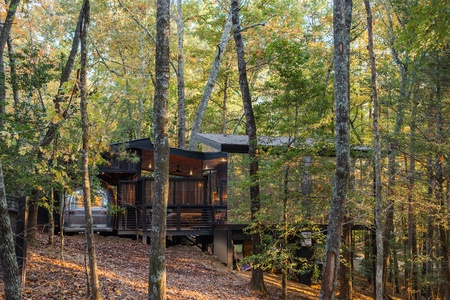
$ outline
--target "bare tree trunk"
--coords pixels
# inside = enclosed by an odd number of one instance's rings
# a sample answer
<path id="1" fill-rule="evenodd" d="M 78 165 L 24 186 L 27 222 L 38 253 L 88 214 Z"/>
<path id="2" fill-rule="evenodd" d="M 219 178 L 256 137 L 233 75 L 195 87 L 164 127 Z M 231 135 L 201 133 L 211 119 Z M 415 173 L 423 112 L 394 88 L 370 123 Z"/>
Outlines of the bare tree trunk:
<path id="1" fill-rule="evenodd" d="M 3 114 L 6 112 L 6 79 L 4 67 L 4 50 L 6 45 L 9 38 L 10 32 L 13 22 L 18 5 L 19 7 L 20 0 L 11 0 L 8 9 L 6 17 L 0 32 L 0 128 L 1 130 L 4 126 Z"/>
<path id="2" fill-rule="evenodd" d="M 186 129 L 185 106 L 185 92 L 184 69 L 184 25 L 182 9 L 182 0 L 177 0 L 176 4 L 177 6 L 177 12 L 175 15 L 175 19 L 177 27 L 178 47 L 178 65 L 177 69 L 178 93 L 178 148 L 185 149 L 186 145 Z"/>
<path id="3" fill-rule="evenodd" d="M 400 293 L 400 286 L 399 277 L 400 271 L 398 257 L 397 252 L 395 247 L 392 252 L 393 260 L 393 273 L 394 279 L 393 284 L 394 284 L 393 288 L 395 292 L 396 293 Z"/>
<path id="4" fill-rule="evenodd" d="M 342 249 L 341 254 L 344 260 L 344 262 L 340 264 L 339 270 L 340 286 L 339 291 L 339 295 L 337 299 L 347 300 L 352 298 L 353 293 L 352 278 L 352 253 L 351 249 L 352 241 L 352 223 L 345 217 L 344 219 L 346 223 L 343 226 L 342 241 L 343 245 Z"/>
<path id="5" fill-rule="evenodd" d="M 398 138 L 403 126 L 404 120 L 404 108 L 411 94 L 410 89 L 412 81 L 409 77 L 408 74 L 409 59 L 407 53 L 403 61 L 402 61 L 397 53 L 393 21 L 391 16 L 394 15 L 389 5 L 389 1 L 381 1 L 385 9 L 388 22 L 389 39 L 390 47 L 394 63 L 396 64 L 399 70 L 401 78 L 399 97 L 396 101 L 396 109 L 395 107 L 396 118 L 395 125 L 389 141 L 388 168 L 387 196 L 383 251 L 384 253 L 383 289 L 386 290 L 387 280 L 387 268 L 389 264 L 389 259 L 390 253 L 394 253 L 395 249 L 391 250 L 391 241 L 394 230 L 394 211 L 395 207 L 394 194 L 394 190 L 396 182 L 396 157 L 398 156 L 400 145 L 400 139 Z"/>
<path id="6" fill-rule="evenodd" d="M 257 132 L 256 121 L 254 116 L 246 69 L 245 54 L 239 18 L 239 0 L 232 0 L 231 5 L 231 10 L 235 44 L 238 64 L 239 76 L 239 82 L 243 103 L 246 120 L 246 132 L 249 138 L 249 156 L 250 160 L 249 173 L 251 179 L 250 192 L 250 200 L 251 218 L 252 222 L 258 222 L 255 230 L 252 234 L 252 251 L 253 255 L 257 255 L 261 254 L 261 234 L 258 229 L 262 228 L 257 219 L 261 204 L 260 201 L 260 191 L 259 182 L 257 178 L 259 166 L 257 152 Z M 267 292 L 264 283 L 263 271 L 257 262 L 252 269 L 252 275 L 250 283 L 250 288 L 258 293 L 263 294 Z"/>
<path id="7" fill-rule="evenodd" d="M 217 50 L 206 86 L 198 107 L 191 131 L 189 143 L 189 150 L 196 150 L 197 146 L 197 143 L 194 138 L 195 134 L 200 133 L 201 126 L 203 119 L 207 106 L 209 100 L 214 88 L 215 81 L 217 77 L 219 70 L 220 63 L 229 39 L 230 34 L 232 25 L 231 12 L 226 21 L 223 33 L 220 41 L 217 46 Z"/>
<path id="8" fill-rule="evenodd" d="M 138 106 L 139 104 L 138 113 L 138 120 L 136 128 L 136 135 L 137 139 L 140 139 L 142 134 L 143 109 L 144 102 L 145 98 L 145 90 L 147 78 L 146 65 L 146 61 L 145 59 L 146 57 L 144 49 L 145 49 L 144 44 L 144 35 L 142 34 L 140 38 L 140 48 L 141 70 L 141 77 L 142 75 L 141 89 L 142 93 L 139 97 L 139 101 Z"/>
<path id="9" fill-rule="evenodd" d="M 16 67 L 16 62 L 13 43 L 12 44 L 12 40 L 9 36 L 7 41 L 8 49 L 9 63 L 11 75 L 11 83 L 13 94 L 14 104 L 15 108 L 19 103 L 19 90 L 17 74 Z"/>
<path id="10" fill-rule="evenodd" d="M 441 260 L 441 273 L 444 284 L 443 286 L 444 296 L 444 300 L 450 300 L 450 280 L 449 235 L 448 223 L 449 217 L 448 202 L 446 193 L 444 190 L 445 173 L 444 166 L 445 156 L 439 146 L 440 145 L 444 144 L 444 134 L 442 110 L 442 102 L 441 88 L 439 84 L 436 84 L 435 92 L 436 101 L 435 105 L 436 113 L 436 144 L 439 148 L 437 149 L 436 156 L 435 178 L 436 182 L 435 192 L 439 207 L 440 218 L 441 220 L 438 226 L 440 241 L 440 247 L 442 259 Z"/>
<path id="11" fill-rule="evenodd" d="M 288 251 L 288 209 L 289 191 L 288 187 L 289 183 L 289 165 L 287 165 L 285 171 L 283 185 L 283 224 L 284 230 L 283 234 L 282 247 L 283 251 Z M 282 270 L 282 299 L 287 300 L 288 298 L 288 263 L 287 257 L 283 263 Z"/>
<path id="12" fill-rule="evenodd" d="M 87 40 L 90 18 L 90 0 L 84 0 L 84 5 L 83 24 L 80 35 L 81 49 L 80 88 L 81 95 L 80 106 L 82 133 L 82 168 L 83 190 L 83 197 L 85 213 L 85 222 L 86 220 L 85 232 L 89 265 L 89 281 L 91 290 L 90 292 L 91 298 L 97 300 L 102 299 L 98 279 L 98 273 L 96 260 L 95 249 L 91 203 L 91 195 L 89 169 L 89 127 L 87 107 L 87 51 Z"/>
<path id="13" fill-rule="evenodd" d="M 429 206 L 427 213 L 427 220 L 425 238 L 425 251 L 426 259 L 424 267 L 424 273 L 425 277 L 431 276 L 432 272 L 432 262 L 434 259 L 434 241 L 433 236 L 435 227 L 433 221 L 435 217 L 435 213 L 433 209 Z M 427 161 L 428 177 L 428 181 L 427 179 L 428 187 L 427 195 L 431 200 L 433 197 L 433 185 L 434 181 L 433 166 L 433 160 L 429 157 Z M 430 283 L 425 286 L 425 299 L 432 299 L 432 286 Z"/>
<path id="14" fill-rule="evenodd" d="M 375 213 L 376 235 L 377 256 L 376 257 L 376 275 L 375 279 L 376 295 L 376 300 L 383 300 L 383 257 L 384 253 L 383 248 L 384 244 L 383 239 L 384 230 L 383 217 L 383 201 L 381 193 L 382 188 L 381 177 L 381 151 L 379 127 L 378 121 L 380 108 L 379 110 L 377 85 L 375 56 L 373 48 L 372 14 L 369 0 L 364 0 L 367 16 L 368 50 L 370 58 L 372 94 L 374 108 L 373 115 L 374 152 L 375 201 Z"/>
<path id="15" fill-rule="evenodd" d="M 51 193 L 49 201 L 48 214 L 49 220 L 48 243 L 49 245 L 53 245 L 54 243 L 54 230 L 55 230 L 54 213 L 55 202 L 54 195 L 54 189 L 52 188 L 50 193 Z"/>
<path id="16" fill-rule="evenodd" d="M 417 111 L 417 103 L 415 100 L 412 105 L 411 112 L 410 133 L 409 158 L 410 162 L 409 167 L 409 171 L 407 176 L 408 182 L 408 224 L 407 254 L 408 260 L 406 267 L 408 271 L 408 277 L 406 277 L 411 279 L 407 286 L 408 299 L 419 299 L 418 278 L 418 271 L 417 273 L 418 266 L 416 261 L 417 255 L 417 232 L 416 228 L 415 205 L 414 206 L 415 200 L 415 168 L 416 164 L 415 155 L 416 124 L 415 122 Z"/>
<path id="17" fill-rule="evenodd" d="M 2 266 L 4 278 L 3 277 L 4 285 L 4 289 L 6 300 L 20 300 L 22 294 L 21 279 L 19 273 L 19 269 L 15 253 L 15 247 L 13 234 L 8 212 L 5 187 L 1 161 L 0 164 L 0 259 Z"/>
<path id="18" fill-rule="evenodd" d="M 67 208 L 66 197 L 65 199 L 66 195 L 65 192 L 62 197 L 60 205 L 61 205 L 60 210 L 60 239 L 61 237 L 60 246 L 60 258 L 63 262 L 65 261 L 64 254 L 65 237 L 64 233 L 65 213 Z"/>
<path id="19" fill-rule="evenodd" d="M 333 192 L 329 218 L 325 258 L 325 264 L 320 299 L 334 299 L 339 263 L 340 248 L 342 227 L 344 219 L 350 169 L 349 121 L 349 109 L 350 105 L 349 90 L 349 67 L 350 45 L 350 34 L 352 7 L 352 0 L 334 0 L 334 16 L 333 23 L 335 84 L 334 82 L 335 103 L 336 159 L 335 183 L 333 188 Z"/>
<path id="20" fill-rule="evenodd" d="M 332 59 L 327 70 L 323 86 L 324 86 L 323 90 L 321 94 L 319 107 L 318 112 L 318 117 L 321 118 L 322 118 L 325 112 L 326 106 L 326 97 L 328 84 L 331 73 L 333 70 L 333 61 Z"/>
<path id="21" fill-rule="evenodd" d="M 170 0 L 157 0 L 157 24 L 155 70 L 156 78 L 154 105 L 154 111 L 155 133 L 154 141 L 155 145 L 155 165 L 154 176 L 155 180 L 154 185 L 155 190 L 152 210 L 151 233 L 149 278 L 148 299 L 157 300 L 166 298 L 166 227 L 169 180 L 169 154 L 168 131 L 168 115 L 167 110 L 168 106 L 170 75 L 169 46 L 170 24 Z"/>
<path id="22" fill-rule="evenodd" d="M 37 190 L 33 190 L 32 193 L 30 200 L 27 229 L 26 236 L 27 242 L 31 245 L 36 245 L 37 220 L 38 218 L 38 205 L 41 194 L 41 191 Z"/>
<path id="23" fill-rule="evenodd" d="M 225 76 L 225 79 L 223 91 L 223 95 L 222 114 L 222 131 L 221 129 L 222 134 L 226 135 L 228 133 L 226 132 L 227 126 L 227 119 L 228 93 L 229 81 L 229 77 L 227 73 Z"/>

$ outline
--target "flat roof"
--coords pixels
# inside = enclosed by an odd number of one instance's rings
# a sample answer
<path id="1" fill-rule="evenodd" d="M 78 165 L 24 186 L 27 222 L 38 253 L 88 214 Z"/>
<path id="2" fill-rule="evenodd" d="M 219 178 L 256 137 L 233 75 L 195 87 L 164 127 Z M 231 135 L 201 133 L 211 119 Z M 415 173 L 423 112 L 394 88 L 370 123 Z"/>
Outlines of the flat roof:
<path id="1" fill-rule="evenodd" d="M 200 143 L 204 144 L 218 151 L 232 153 L 248 153 L 249 149 L 249 137 L 246 135 L 234 135 L 214 134 L 198 133 L 195 137 L 196 141 Z M 257 141 L 259 146 L 265 146 L 269 147 L 280 146 L 288 146 L 292 144 L 292 140 L 289 139 L 289 137 L 270 137 L 260 136 Z"/>
<path id="2" fill-rule="evenodd" d="M 249 149 L 249 137 L 246 135 L 229 135 L 219 134 L 199 133 L 194 136 L 196 141 L 210 147 L 215 150 L 223 152 L 234 153 L 248 153 Z M 276 137 L 258 136 L 258 146 L 267 147 L 275 147 L 286 146 L 290 147 L 299 146 L 294 144 L 294 139 L 289 137 Z M 368 156 L 366 154 L 372 151 L 372 147 L 362 146 L 351 146 L 350 152 L 352 157 Z M 335 156 L 335 149 L 333 141 L 322 145 L 321 148 L 317 153 L 321 156 Z M 315 145 L 315 140 L 310 138 L 302 142 L 300 148 L 305 149 L 305 153 L 308 153 L 308 148 Z"/>
<path id="3" fill-rule="evenodd" d="M 170 148 L 170 155 L 175 155 L 197 159 L 204 160 L 225 157 L 225 154 L 220 152 L 221 151 L 215 152 L 203 152 L 187 150 L 176 148 Z M 114 143 L 110 144 L 111 147 L 115 147 L 126 146 L 126 149 L 138 149 L 143 150 L 154 151 L 154 144 L 152 143 L 150 138 L 143 138 L 141 139 L 131 140 L 127 141 Z"/>

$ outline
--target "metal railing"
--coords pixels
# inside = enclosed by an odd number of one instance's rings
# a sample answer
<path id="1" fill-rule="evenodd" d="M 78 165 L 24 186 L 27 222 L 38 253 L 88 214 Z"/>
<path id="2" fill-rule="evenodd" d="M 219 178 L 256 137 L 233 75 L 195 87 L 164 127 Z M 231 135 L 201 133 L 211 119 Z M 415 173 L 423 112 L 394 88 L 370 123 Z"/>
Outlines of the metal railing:
<path id="1" fill-rule="evenodd" d="M 222 223 L 226 222 L 227 216 L 226 206 L 191 205 L 169 205 L 167 209 L 167 230 L 180 230 L 205 229 L 212 228 L 214 224 Z M 142 211 L 143 223 L 143 230 L 147 230 L 150 229 L 152 216 L 152 206 L 144 206 Z"/>

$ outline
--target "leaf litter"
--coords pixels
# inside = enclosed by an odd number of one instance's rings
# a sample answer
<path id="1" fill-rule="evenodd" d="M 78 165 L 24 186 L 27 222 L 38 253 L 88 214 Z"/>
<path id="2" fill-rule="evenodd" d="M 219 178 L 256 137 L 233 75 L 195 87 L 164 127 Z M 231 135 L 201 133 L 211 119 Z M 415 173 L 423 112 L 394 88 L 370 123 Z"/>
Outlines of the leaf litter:
<path id="1" fill-rule="evenodd" d="M 266 274 L 265 279 L 268 294 L 263 296 L 252 293 L 249 287 L 251 272 L 246 272 L 229 269 L 214 256 L 192 245 L 178 245 L 168 247 L 166 253 L 167 277 L 167 300 L 204 300 L 219 299 L 234 300 L 281 299 L 281 280 L 278 275 Z M 37 246 L 28 248 L 27 267 L 27 277 L 22 299 L 27 300 L 54 299 L 66 299 L 81 300 L 88 299 L 86 271 L 85 266 L 87 262 L 84 253 L 84 234 L 65 237 L 64 258 L 60 256 L 61 251 L 60 238 L 55 236 L 55 244 L 51 246 L 47 245 L 47 234 L 39 232 Z M 100 287 L 104 299 L 115 299 L 128 300 L 147 299 L 149 256 L 149 246 L 133 239 L 114 236 L 107 236 L 95 235 L 95 245 Z M 288 299 L 317 299 L 320 292 L 319 285 L 307 286 L 294 282 L 289 282 Z M 0 287 L 3 292 L 3 281 L 0 280 Z M 361 299 L 371 299 L 361 295 Z M 0 298 L 4 297 L 2 292 Z"/>

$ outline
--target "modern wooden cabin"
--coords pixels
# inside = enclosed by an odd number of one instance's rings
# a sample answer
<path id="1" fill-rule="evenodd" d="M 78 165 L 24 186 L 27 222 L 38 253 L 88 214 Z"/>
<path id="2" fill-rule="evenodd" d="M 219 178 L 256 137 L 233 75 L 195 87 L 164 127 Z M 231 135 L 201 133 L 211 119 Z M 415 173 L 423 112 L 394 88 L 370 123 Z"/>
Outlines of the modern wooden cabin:
<path id="1" fill-rule="evenodd" d="M 242 230 L 248 225 L 242 224 L 229 224 L 228 219 L 228 158 L 231 153 L 248 153 L 248 137 L 235 135 L 226 136 L 218 134 L 198 134 L 197 139 L 203 146 L 204 152 L 191 151 L 173 148 L 170 149 L 169 166 L 170 182 L 167 218 L 167 237 L 174 238 L 185 236 L 195 240 L 205 250 L 211 245 L 214 253 L 224 263 L 231 268 L 233 264 L 233 244 L 247 242 L 251 239 Z M 119 143 L 111 144 L 107 159 L 109 164 L 99 167 L 99 177 L 109 184 L 117 187 L 118 203 L 120 208 L 116 218 L 116 234 L 121 235 L 134 235 L 142 238 L 143 243 L 149 243 L 154 185 L 153 171 L 154 165 L 154 146 L 148 138 Z M 262 142 L 270 146 L 285 142 L 283 139 Z"/>
<path id="2" fill-rule="evenodd" d="M 226 222 L 227 186 L 227 153 L 221 152 L 206 153 L 170 148 L 169 169 L 170 177 L 167 222 L 167 236 L 212 235 L 213 225 Z M 136 234 L 142 237 L 145 243 L 149 233 L 151 222 L 152 203 L 154 196 L 154 180 L 153 176 L 154 158 L 154 146 L 149 139 L 141 139 L 123 143 L 111 144 L 110 165 L 99 167 L 101 179 L 117 187 L 119 204 L 124 212 L 117 215 L 117 234 L 122 235 Z M 125 160 L 121 160 L 120 156 L 125 154 L 129 157 Z"/>

